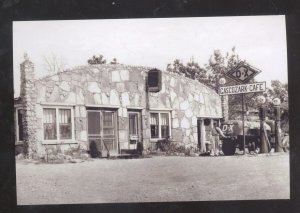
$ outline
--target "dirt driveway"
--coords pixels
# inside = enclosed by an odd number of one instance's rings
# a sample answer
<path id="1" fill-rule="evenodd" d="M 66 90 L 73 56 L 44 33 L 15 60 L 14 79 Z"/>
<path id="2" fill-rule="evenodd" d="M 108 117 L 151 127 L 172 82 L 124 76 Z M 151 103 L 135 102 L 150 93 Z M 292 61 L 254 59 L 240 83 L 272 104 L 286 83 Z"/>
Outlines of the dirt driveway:
<path id="1" fill-rule="evenodd" d="M 201 157 L 181 157 L 177 156 L 167 157 L 156 157 L 140 159 L 132 159 L 114 160 L 100 159 L 73 164 L 26 164 L 22 161 L 17 163 L 16 167 L 17 183 L 17 199 L 18 205 L 31 204 L 55 204 L 94 203 L 149 202 L 188 201 L 229 200 L 268 199 L 289 199 L 290 188 L 289 175 L 289 155 L 284 153 L 275 155 L 243 156 Z"/>

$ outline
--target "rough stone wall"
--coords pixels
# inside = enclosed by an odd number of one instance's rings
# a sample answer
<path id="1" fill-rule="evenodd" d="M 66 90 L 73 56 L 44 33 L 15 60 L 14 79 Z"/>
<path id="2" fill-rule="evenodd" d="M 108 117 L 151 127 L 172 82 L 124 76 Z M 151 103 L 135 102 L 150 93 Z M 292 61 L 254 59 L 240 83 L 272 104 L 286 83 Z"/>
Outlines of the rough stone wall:
<path id="1" fill-rule="evenodd" d="M 187 146 L 194 146 L 198 144 L 197 125 L 197 119 L 209 117 L 212 118 L 222 118 L 221 100 L 218 94 L 213 90 L 194 80 L 186 78 L 178 74 L 163 72 L 162 79 L 162 90 L 157 93 L 150 93 L 149 101 L 150 109 L 172 109 L 171 117 L 172 123 L 172 128 L 171 132 L 173 139 L 179 142 L 183 142 Z"/>
<path id="2" fill-rule="evenodd" d="M 37 128 L 36 105 L 36 98 L 37 100 L 34 81 L 34 64 L 26 57 L 25 60 L 20 66 L 21 74 L 21 92 L 20 96 L 22 100 L 24 112 L 23 121 L 22 119 L 24 134 L 23 132 L 24 138 L 24 143 L 25 151 L 29 158 L 35 158 L 38 151 L 38 147 L 37 146 L 38 142 L 37 137 Z"/>
<path id="3" fill-rule="evenodd" d="M 113 65 L 96 65 L 79 67 L 40 79 L 35 82 L 37 101 L 38 139 L 43 141 L 42 128 L 42 103 L 49 103 L 58 104 L 60 103 L 74 105 L 74 115 L 75 141 L 87 142 L 87 130 L 86 125 L 87 121 L 86 106 L 111 107 L 118 108 L 117 112 L 118 124 L 118 136 L 120 149 L 124 149 L 128 148 L 128 108 L 134 108 L 141 109 L 142 119 L 142 132 L 144 145 L 148 146 L 150 139 L 150 125 L 149 112 L 146 108 L 146 95 L 145 82 L 147 71 L 151 68 L 128 66 L 119 64 Z M 198 82 L 179 75 L 163 72 L 162 77 L 162 90 L 157 93 L 149 93 L 149 105 L 150 109 L 172 109 L 172 137 L 178 141 L 184 142 L 186 144 L 197 144 L 197 118 L 202 117 L 211 117 L 218 118 L 222 117 L 220 97 L 212 90 Z"/>
<path id="4" fill-rule="evenodd" d="M 56 74 L 36 81 L 38 103 L 58 103 L 69 104 L 75 106 L 74 115 L 75 141 L 87 142 L 87 129 L 86 125 L 87 121 L 86 106 L 111 107 L 118 108 L 117 112 L 118 126 L 118 136 L 120 148 L 124 149 L 128 148 L 128 108 L 143 108 L 142 112 L 143 122 L 143 128 L 148 125 L 143 121 L 147 120 L 146 111 L 144 110 L 146 106 L 145 91 L 145 80 L 147 68 L 141 67 L 134 67 L 117 64 L 118 65 L 98 65 L 79 67 Z M 143 136 L 144 141 L 149 140 L 150 136 L 149 130 L 145 130 Z M 42 122 L 42 105 L 39 105 L 38 121 Z M 40 135 L 38 139 L 43 140 L 43 135 Z"/>

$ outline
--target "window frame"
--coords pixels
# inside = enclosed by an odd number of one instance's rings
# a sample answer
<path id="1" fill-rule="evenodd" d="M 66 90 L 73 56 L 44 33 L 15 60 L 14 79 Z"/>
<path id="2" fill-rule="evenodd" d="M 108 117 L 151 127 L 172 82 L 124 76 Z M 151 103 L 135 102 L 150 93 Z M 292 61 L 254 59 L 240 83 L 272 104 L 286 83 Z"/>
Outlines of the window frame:
<path id="1" fill-rule="evenodd" d="M 24 108 L 20 107 L 16 107 L 15 110 L 15 143 L 20 144 L 21 144 L 25 141 L 21 140 L 20 141 L 19 134 L 19 120 L 18 111 L 20 110 L 24 110 Z M 23 136 L 24 138 L 24 135 Z"/>
<path id="2" fill-rule="evenodd" d="M 65 106 L 43 106 L 42 109 L 42 144 L 51 144 L 66 143 L 70 143 L 74 142 L 75 138 L 74 137 L 74 129 L 75 131 L 74 124 L 74 111 L 73 107 Z M 44 115 L 44 109 L 55 109 L 56 122 L 55 125 L 56 130 L 57 134 L 57 138 L 55 139 L 45 139 L 44 125 L 45 118 Z M 71 138 L 69 139 L 61 139 L 60 137 L 59 118 L 59 110 L 62 109 L 71 110 Z"/>
<path id="3" fill-rule="evenodd" d="M 161 114 L 168 114 L 169 132 L 169 138 L 172 135 L 171 128 L 172 130 L 171 125 L 171 114 L 172 114 L 170 110 L 151 110 L 149 111 L 149 115 L 151 118 L 151 113 L 157 113 L 158 115 L 158 138 L 152 138 L 151 132 L 150 133 L 150 139 L 151 141 L 155 141 L 164 139 L 166 138 L 162 138 L 161 133 L 162 132 L 161 129 L 162 124 L 161 126 L 162 121 L 161 118 Z M 151 131 L 151 127 L 150 126 L 150 131 Z M 151 124 L 148 125 L 151 126 Z"/>

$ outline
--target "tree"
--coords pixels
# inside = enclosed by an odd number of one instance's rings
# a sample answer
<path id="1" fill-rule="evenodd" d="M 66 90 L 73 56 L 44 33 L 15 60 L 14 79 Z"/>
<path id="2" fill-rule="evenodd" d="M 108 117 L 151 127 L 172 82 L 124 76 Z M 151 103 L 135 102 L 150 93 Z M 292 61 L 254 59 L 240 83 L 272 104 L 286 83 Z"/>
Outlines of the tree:
<path id="1" fill-rule="evenodd" d="M 274 80 L 276 81 L 271 81 L 271 88 L 267 88 L 266 94 L 265 95 L 268 101 L 266 104 L 267 112 L 267 116 L 271 119 L 275 119 L 274 111 L 274 107 L 272 103 L 273 98 L 279 98 L 281 102 L 281 127 L 284 131 L 288 132 L 289 130 L 289 114 L 288 95 L 288 83 L 284 84 L 279 81 L 280 80 Z"/>
<path id="2" fill-rule="evenodd" d="M 43 56 L 44 65 L 43 63 L 43 65 L 45 69 L 50 75 L 53 74 L 60 72 L 62 72 L 65 68 L 66 64 L 62 57 L 59 57 L 53 53 L 51 53 L 51 54 Z"/>
<path id="3" fill-rule="evenodd" d="M 167 71 L 184 75 L 186 77 L 200 81 L 204 79 L 207 79 L 206 72 L 206 70 L 202 68 L 192 59 L 185 65 L 178 59 L 175 59 L 173 63 L 174 64 L 168 64 L 167 67 Z"/>
<path id="4" fill-rule="evenodd" d="M 88 59 L 87 63 L 91 65 L 96 64 L 106 64 L 106 60 L 104 59 L 103 55 L 100 54 L 98 57 L 94 55 L 91 59 Z"/>
<path id="5" fill-rule="evenodd" d="M 112 64 L 118 64 L 117 59 L 116 58 L 112 58 L 114 59 L 109 63 Z"/>
<path id="6" fill-rule="evenodd" d="M 178 59 L 174 60 L 173 64 L 168 64 L 167 69 L 168 71 L 183 74 L 189 78 L 195 79 L 215 90 L 218 90 L 219 86 L 219 79 L 223 76 L 226 80 L 226 86 L 234 85 L 238 84 L 236 82 L 226 76 L 226 73 L 231 70 L 238 65 L 242 63 L 247 64 L 246 60 L 241 60 L 237 53 L 235 51 L 235 47 L 233 47 L 230 52 L 226 52 L 226 56 L 223 56 L 220 50 L 215 50 L 209 59 L 208 64 L 204 65 L 204 68 L 200 67 L 193 59 L 185 65 Z M 268 88 L 266 95 L 271 100 L 276 97 L 280 98 L 282 103 L 281 105 L 283 113 L 282 114 L 282 125 L 288 126 L 288 95 L 287 84 L 282 84 L 278 81 L 272 81 L 271 88 Z M 240 119 L 241 115 L 242 107 L 242 97 L 241 93 L 236 95 L 228 95 L 229 115 L 229 119 Z M 245 109 L 246 111 L 253 110 L 258 110 L 257 96 L 261 95 L 261 93 L 249 93 L 244 95 Z M 274 109 L 270 102 L 268 108 L 267 114 L 269 118 L 274 119 Z M 256 82 L 254 78 L 248 83 L 252 83 Z"/>
<path id="7" fill-rule="evenodd" d="M 236 66 L 241 63 L 246 63 L 246 61 L 242 61 L 236 53 L 235 51 L 235 47 L 231 48 L 231 52 L 227 52 L 225 58 L 222 54 L 220 50 L 215 50 L 211 56 L 210 56 L 208 65 L 205 66 L 206 69 L 208 73 L 208 79 L 209 77 L 208 85 L 212 88 L 219 88 L 218 81 L 222 77 L 226 79 L 227 85 L 231 85 L 236 84 L 234 81 L 229 78 L 227 78 L 225 74 Z"/>

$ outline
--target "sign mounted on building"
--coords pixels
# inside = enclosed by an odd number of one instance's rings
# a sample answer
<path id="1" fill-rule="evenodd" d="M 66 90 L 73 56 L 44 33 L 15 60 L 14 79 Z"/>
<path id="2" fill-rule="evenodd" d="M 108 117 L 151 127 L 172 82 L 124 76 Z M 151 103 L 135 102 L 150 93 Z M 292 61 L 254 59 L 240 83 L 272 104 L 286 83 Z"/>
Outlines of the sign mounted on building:
<path id="1" fill-rule="evenodd" d="M 151 92 L 159 92 L 161 90 L 162 86 L 162 75 L 160 70 L 156 69 L 153 69 L 148 71 L 148 77 L 147 81 L 148 85 L 148 91 Z"/>
<path id="2" fill-rule="evenodd" d="M 256 68 L 244 63 L 241 63 L 238 65 L 233 69 L 226 73 L 227 76 L 232 79 L 238 82 L 239 83 L 246 83 L 251 79 L 255 77 L 255 76 L 261 72 L 261 71 Z"/>
<path id="3" fill-rule="evenodd" d="M 266 82 L 256 82 L 258 83 L 246 84 L 234 85 L 232 86 L 220 87 L 219 94 L 221 95 L 238 94 L 248 93 L 259 92 L 265 92 L 266 90 Z"/>

